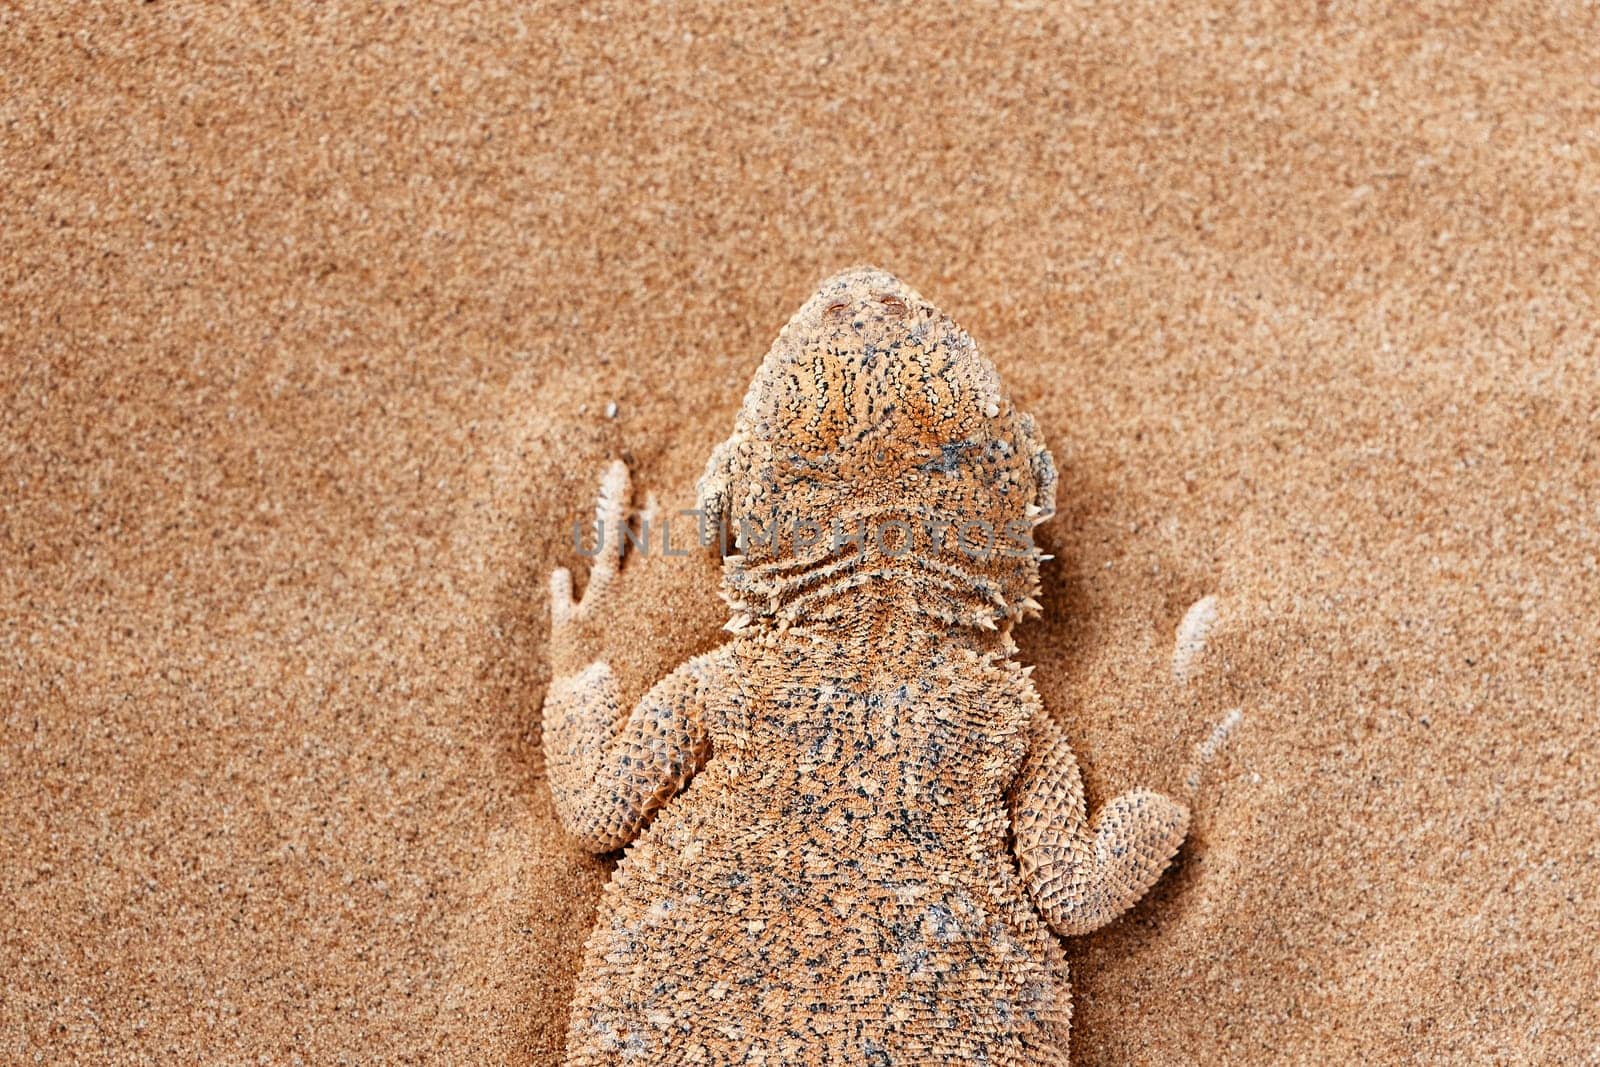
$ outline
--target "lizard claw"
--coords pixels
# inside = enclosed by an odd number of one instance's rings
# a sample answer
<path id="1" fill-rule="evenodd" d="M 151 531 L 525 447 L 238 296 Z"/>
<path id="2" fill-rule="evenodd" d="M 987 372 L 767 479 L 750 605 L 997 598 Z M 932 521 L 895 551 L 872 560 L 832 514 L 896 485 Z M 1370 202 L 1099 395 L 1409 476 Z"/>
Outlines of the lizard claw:
<path id="1" fill-rule="evenodd" d="M 558 627 L 570 624 L 575 619 L 576 609 L 572 596 L 572 573 L 565 567 L 557 567 L 550 574 L 551 617 L 553 625 Z"/>

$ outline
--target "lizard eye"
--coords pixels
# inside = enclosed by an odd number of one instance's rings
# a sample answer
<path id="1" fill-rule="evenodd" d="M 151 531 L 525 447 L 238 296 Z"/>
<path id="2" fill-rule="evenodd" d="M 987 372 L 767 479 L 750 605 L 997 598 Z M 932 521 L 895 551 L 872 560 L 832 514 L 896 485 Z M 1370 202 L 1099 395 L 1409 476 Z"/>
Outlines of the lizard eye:
<path id="1" fill-rule="evenodd" d="M 891 311 L 898 314 L 903 314 L 906 310 L 906 305 L 904 301 L 897 297 L 887 295 L 880 298 L 881 303 Z"/>
<path id="2" fill-rule="evenodd" d="M 826 314 L 831 315 L 839 314 L 848 310 L 848 304 L 844 303 L 835 303 L 826 308 Z"/>

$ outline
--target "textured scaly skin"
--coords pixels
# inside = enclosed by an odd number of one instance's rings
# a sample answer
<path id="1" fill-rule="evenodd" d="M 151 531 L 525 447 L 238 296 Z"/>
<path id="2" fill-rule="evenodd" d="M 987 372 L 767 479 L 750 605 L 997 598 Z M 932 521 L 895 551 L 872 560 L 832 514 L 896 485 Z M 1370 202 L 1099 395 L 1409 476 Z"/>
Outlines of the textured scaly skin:
<path id="1" fill-rule="evenodd" d="M 733 640 L 662 678 L 631 711 L 622 708 L 610 668 L 573 647 L 578 621 L 611 610 L 628 489 L 626 468 L 614 463 L 604 476 L 597 517 L 609 534 L 580 603 L 564 570 L 552 576 L 554 678 L 543 713 L 547 773 L 563 824 L 592 850 L 628 849 L 603 893 L 574 996 L 567 1045 L 568 1064 L 1061 1064 L 1067 1059 L 1071 992 L 1058 935 L 1085 934 L 1123 913 L 1160 875 L 1185 837 L 1187 809 L 1148 790 L 1120 795 L 1088 820 L 1075 758 L 1013 655 L 1010 627 L 1038 609 L 1039 557 L 1026 532 L 1054 514 L 1055 468 L 1030 417 L 1014 411 L 991 366 L 960 327 L 893 276 L 869 268 L 830 278 L 784 328 L 750 387 L 731 437 L 714 451 L 699 491 L 707 515 L 750 533 L 723 561 Z"/>

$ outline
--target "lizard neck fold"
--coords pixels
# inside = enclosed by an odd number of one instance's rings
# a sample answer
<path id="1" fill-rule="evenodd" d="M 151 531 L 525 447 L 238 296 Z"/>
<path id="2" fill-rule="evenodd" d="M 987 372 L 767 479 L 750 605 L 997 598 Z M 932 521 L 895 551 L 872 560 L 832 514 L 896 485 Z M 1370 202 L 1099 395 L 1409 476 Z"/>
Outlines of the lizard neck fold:
<path id="1" fill-rule="evenodd" d="M 800 554 L 753 563 L 743 554 L 725 556 L 723 594 L 733 613 L 728 628 L 737 632 L 749 627 L 785 629 L 823 623 L 846 631 L 858 618 L 874 629 L 874 620 L 899 620 L 916 629 L 947 631 L 954 628 L 994 633 L 1008 627 L 1036 602 L 1029 597 L 1019 601 L 1006 594 L 1019 571 L 1027 573 L 1025 588 L 1037 589 L 1037 554 L 1003 560 L 970 560 L 957 553 L 886 552 L 869 541 L 838 551 L 832 544 L 819 544 Z M 1002 580 L 1008 570 L 1013 580 Z"/>

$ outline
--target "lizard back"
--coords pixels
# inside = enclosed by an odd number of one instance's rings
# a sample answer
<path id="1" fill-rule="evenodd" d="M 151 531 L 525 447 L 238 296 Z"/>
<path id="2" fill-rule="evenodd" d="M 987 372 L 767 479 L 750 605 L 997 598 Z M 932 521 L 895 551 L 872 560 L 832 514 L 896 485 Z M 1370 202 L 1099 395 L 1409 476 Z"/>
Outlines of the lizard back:
<path id="1" fill-rule="evenodd" d="M 1037 1063 L 1065 1055 L 1070 1005 L 1064 956 L 1027 902 L 1007 846 L 1008 822 L 1003 792 L 1023 757 L 1023 729 L 1038 705 L 1030 684 L 1015 663 L 911 641 L 866 655 L 791 633 L 777 641 L 741 640 L 731 644 L 727 706 L 707 709 L 713 744 L 708 766 L 628 850 L 603 898 L 601 920 L 585 949 L 585 972 L 609 991 L 604 1002 L 587 1005 L 589 1049 L 568 1049 L 572 1063 L 946 1062 Z M 913 659 L 927 668 L 911 675 L 898 665 Z"/>

